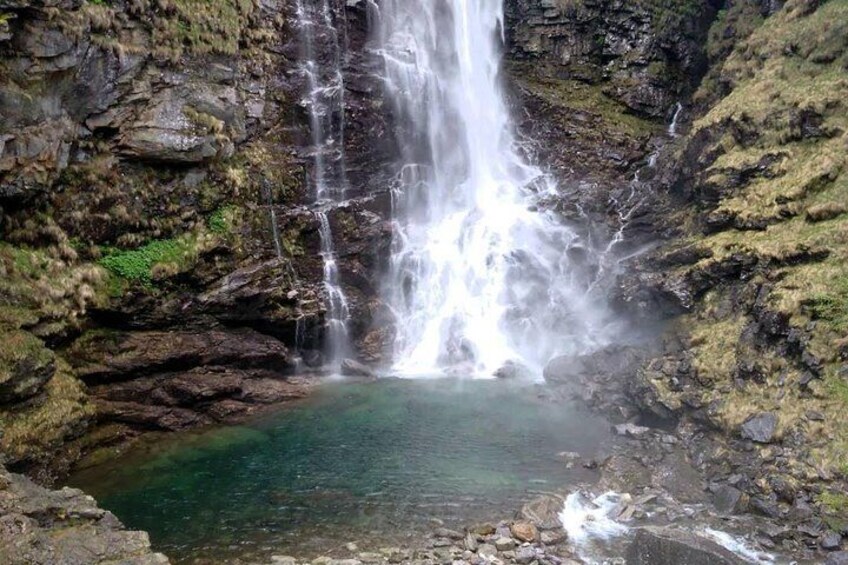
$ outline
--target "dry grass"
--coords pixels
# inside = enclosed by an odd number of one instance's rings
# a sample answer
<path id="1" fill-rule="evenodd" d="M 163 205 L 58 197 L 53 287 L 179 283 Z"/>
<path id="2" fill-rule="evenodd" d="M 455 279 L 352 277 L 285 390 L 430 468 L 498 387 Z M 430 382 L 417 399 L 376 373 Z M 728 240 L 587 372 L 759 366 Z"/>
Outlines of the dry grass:
<path id="1" fill-rule="evenodd" d="M 0 412 L 0 425 L 4 431 L 0 439 L 0 449 L 11 462 L 25 461 L 30 462 L 44 460 L 70 436 L 79 432 L 95 412 L 93 405 L 89 404 L 82 383 L 74 377 L 66 362 L 58 360 L 56 374 L 45 386 L 43 399 L 38 403 L 13 411 Z"/>

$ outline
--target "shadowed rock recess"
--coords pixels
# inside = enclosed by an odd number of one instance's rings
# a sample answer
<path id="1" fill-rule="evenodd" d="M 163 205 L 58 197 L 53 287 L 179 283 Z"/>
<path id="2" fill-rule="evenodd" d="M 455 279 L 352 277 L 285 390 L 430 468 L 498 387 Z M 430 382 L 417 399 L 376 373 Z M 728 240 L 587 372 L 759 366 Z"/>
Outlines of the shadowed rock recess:
<path id="1" fill-rule="evenodd" d="M 0 0 L 0 563 L 167 563 L 142 532 L 130 532 L 88 496 L 61 485 L 73 468 L 113 457 L 145 437 L 234 422 L 309 395 L 328 374 L 332 297 L 325 280 L 328 232 L 348 313 L 345 328 L 349 357 L 338 365 L 347 377 L 365 380 L 392 373 L 397 314 L 383 287 L 397 243 L 397 186 L 407 173 L 399 141 L 409 123 L 386 93 L 381 50 L 373 43 L 380 0 Z M 615 514 L 624 522 L 660 512 L 667 523 L 633 524 L 632 544 L 617 553 L 629 563 L 737 563 L 741 558 L 719 539 L 694 538 L 673 527 L 676 517 L 692 517 L 685 505 L 706 502 L 705 523 L 733 524 L 766 552 L 811 562 L 848 563 L 848 311 L 848 0 L 505 0 L 501 75 L 521 157 L 542 167 L 557 186 L 532 204 L 573 229 L 576 238 L 561 251 L 574 267 L 573 282 L 606 306 L 604 324 L 624 329 L 590 351 L 549 359 L 543 376 L 553 397 L 578 399 L 611 420 L 622 443 L 608 457 L 581 463 L 602 477 L 592 492 L 628 491 L 634 495 Z M 548 495 L 498 525 L 437 532 L 416 548 L 352 555 L 358 562 L 592 563 L 558 518 L 567 497 Z M 325 119 L 343 125 L 344 199 L 316 202 L 314 124 L 299 16 L 305 6 L 323 6 L 336 34 L 318 25 L 309 36 L 315 65 L 338 64 L 343 80 Z M 526 379 L 526 366 L 506 363 L 497 373 L 502 378 Z"/>

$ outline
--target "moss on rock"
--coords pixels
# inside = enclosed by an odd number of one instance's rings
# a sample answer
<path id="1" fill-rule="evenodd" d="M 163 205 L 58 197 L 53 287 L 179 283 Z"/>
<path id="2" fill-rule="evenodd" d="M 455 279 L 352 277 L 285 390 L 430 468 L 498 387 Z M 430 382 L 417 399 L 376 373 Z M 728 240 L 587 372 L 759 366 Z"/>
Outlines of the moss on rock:
<path id="1" fill-rule="evenodd" d="M 47 465 L 66 441 L 82 433 L 95 413 L 94 406 L 89 402 L 83 385 L 74 375 L 71 369 L 65 361 L 59 358 L 56 362 L 56 373 L 46 384 L 42 394 L 31 402 L 11 408 L 0 408 L 0 426 L 3 432 L 0 438 L 0 449 L 6 455 L 7 463 L 16 468 L 40 470 Z"/>

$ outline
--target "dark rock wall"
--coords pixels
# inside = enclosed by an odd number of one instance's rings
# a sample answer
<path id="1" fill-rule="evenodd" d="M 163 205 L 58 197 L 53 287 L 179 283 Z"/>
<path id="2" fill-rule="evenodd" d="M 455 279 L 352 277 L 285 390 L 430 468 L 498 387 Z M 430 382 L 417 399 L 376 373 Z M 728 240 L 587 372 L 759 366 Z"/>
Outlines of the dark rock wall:
<path id="1" fill-rule="evenodd" d="M 643 2 L 579 0 L 509 0 L 506 4 L 506 13 L 510 58 L 540 65 L 545 73 L 558 78 L 568 78 L 601 85 L 608 96 L 623 103 L 633 112 L 657 118 L 670 117 L 676 103 L 685 99 L 695 88 L 706 69 L 706 57 L 703 46 L 707 31 L 722 2 Z"/>

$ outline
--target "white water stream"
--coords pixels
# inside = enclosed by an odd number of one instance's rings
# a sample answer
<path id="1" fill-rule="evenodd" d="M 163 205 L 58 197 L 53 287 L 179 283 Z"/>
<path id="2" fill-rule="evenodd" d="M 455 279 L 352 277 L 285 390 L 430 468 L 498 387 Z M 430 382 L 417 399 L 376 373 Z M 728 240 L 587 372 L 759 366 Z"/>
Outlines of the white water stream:
<path id="1" fill-rule="evenodd" d="M 588 292 L 591 282 L 585 268 L 569 259 L 568 249 L 579 247 L 580 237 L 553 214 L 536 207 L 537 200 L 558 190 L 554 183 L 518 149 L 499 77 L 503 36 L 502 0 L 384 0 L 370 6 L 378 29 L 377 47 L 383 58 L 386 93 L 394 108 L 398 143 L 404 164 L 393 194 L 396 231 L 390 271 L 384 282 L 384 298 L 396 314 L 395 370 L 402 375 L 421 375 L 454 370 L 488 377 L 505 365 L 522 365 L 539 375 L 544 364 L 554 355 L 583 353 L 607 342 L 607 317 L 603 305 Z"/>
<path id="2" fill-rule="evenodd" d="M 306 95 L 302 103 L 308 111 L 310 122 L 312 168 L 310 178 L 315 199 L 320 209 L 314 213 L 319 226 L 326 300 L 325 331 L 325 344 L 326 362 L 331 366 L 337 366 L 348 352 L 348 323 L 350 315 L 347 300 L 340 282 L 332 231 L 326 209 L 326 204 L 338 203 L 344 200 L 348 184 L 347 180 L 344 144 L 345 123 L 344 116 L 344 74 L 343 70 L 345 39 L 344 4 L 335 0 L 297 0 L 297 21 L 300 33 L 302 69 L 306 82 Z"/>

